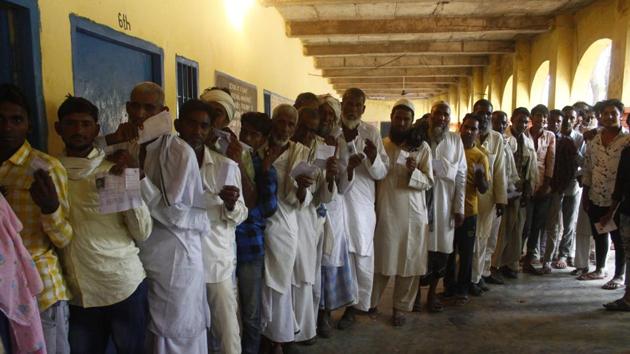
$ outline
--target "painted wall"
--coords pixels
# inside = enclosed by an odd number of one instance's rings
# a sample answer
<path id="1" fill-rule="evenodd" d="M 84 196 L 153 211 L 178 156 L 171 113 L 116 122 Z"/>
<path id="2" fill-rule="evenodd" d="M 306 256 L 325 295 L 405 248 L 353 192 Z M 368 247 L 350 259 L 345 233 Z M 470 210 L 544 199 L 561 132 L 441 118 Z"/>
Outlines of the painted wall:
<path id="1" fill-rule="evenodd" d="M 215 70 L 221 71 L 257 86 L 258 92 L 258 110 L 263 111 L 263 88 L 292 99 L 299 93 L 306 90 L 318 93 L 333 92 L 332 88 L 314 67 L 312 58 L 303 56 L 300 40 L 286 38 L 283 19 L 275 9 L 262 7 L 257 1 L 208 0 L 165 0 L 157 2 L 146 0 L 125 1 L 121 0 L 95 1 L 73 0 L 41 0 L 39 4 L 41 16 L 41 43 L 44 98 L 50 128 L 56 117 L 56 109 L 67 93 L 73 93 L 72 57 L 69 14 L 81 16 L 129 35 L 151 42 L 164 50 L 164 85 L 167 103 L 171 108 L 176 106 L 176 54 L 199 62 L 200 91 L 213 84 Z M 63 146 L 53 129 L 49 129 L 49 152 L 57 155 Z M 118 12 L 126 14 L 132 29 L 124 31 L 118 27 Z M 236 3 L 249 3 L 248 8 L 233 9 Z"/>

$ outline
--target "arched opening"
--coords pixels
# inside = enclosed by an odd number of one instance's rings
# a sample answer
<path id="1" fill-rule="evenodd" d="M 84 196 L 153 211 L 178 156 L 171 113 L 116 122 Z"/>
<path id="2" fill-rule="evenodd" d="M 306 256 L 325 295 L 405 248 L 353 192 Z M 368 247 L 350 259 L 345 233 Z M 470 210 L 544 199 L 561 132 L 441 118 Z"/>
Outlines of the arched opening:
<path id="1" fill-rule="evenodd" d="M 586 51 L 580 60 L 574 77 L 572 89 L 572 101 L 583 101 L 593 105 L 596 102 L 607 98 L 607 93 L 609 81 L 612 43 L 610 39 L 605 38 L 595 41 Z"/>
<path id="2" fill-rule="evenodd" d="M 530 99 L 531 106 L 542 104 L 548 107 L 549 99 L 550 82 L 549 67 L 549 61 L 546 61 L 541 64 L 536 72 L 531 86 Z"/>
<path id="3" fill-rule="evenodd" d="M 501 103 L 501 110 L 502 110 L 508 114 L 508 116 L 510 115 L 513 109 L 512 105 L 513 87 L 513 76 L 511 75 L 506 82 L 503 92 Z"/>

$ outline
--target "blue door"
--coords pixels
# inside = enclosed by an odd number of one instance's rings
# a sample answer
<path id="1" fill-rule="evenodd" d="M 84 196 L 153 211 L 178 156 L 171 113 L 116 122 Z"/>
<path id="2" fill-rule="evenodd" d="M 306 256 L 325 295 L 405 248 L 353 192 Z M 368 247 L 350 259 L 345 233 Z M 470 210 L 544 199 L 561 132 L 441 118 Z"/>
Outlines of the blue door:
<path id="1" fill-rule="evenodd" d="M 162 77 L 162 51 L 154 45 L 75 16 L 71 16 L 72 30 L 73 64 L 74 86 L 75 95 L 87 98 L 99 108 L 99 117 L 102 133 L 107 134 L 113 132 L 121 122 L 126 121 L 125 104 L 128 100 L 131 89 L 138 83 L 144 81 L 152 81 L 161 85 Z"/>

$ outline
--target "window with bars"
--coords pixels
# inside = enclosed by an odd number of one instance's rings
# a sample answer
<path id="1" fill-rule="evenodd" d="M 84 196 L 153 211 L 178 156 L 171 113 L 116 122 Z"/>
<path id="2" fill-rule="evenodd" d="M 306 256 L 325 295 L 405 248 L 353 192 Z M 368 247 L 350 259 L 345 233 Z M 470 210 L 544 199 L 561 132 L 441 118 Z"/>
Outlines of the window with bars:
<path id="1" fill-rule="evenodd" d="M 188 100 L 194 98 L 198 98 L 198 63 L 194 61 L 178 56 L 177 57 L 177 97 L 178 103 L 177 110 L 179 116 L 179 107 Z"/>

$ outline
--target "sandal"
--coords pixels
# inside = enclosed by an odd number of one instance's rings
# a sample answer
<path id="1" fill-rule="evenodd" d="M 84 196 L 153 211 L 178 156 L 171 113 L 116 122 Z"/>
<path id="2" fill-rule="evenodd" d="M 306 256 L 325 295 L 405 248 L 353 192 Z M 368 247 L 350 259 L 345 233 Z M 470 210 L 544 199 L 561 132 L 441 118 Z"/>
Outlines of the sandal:
<path id="1" fill-rule="evenodd" d="M 435 300 L 427 304 L 428 311 L 431 313 L 438 313 L 443 312 L 444 308 L 444 306 L 439 300 L 435 299 Z"/>
<path id="2" fill-rule="evenodd" d="M 571 272 L 570 274 L 574 276 L 578 276 L 578 277 L 589 272 L 588 268 L 577 268 L 572 271 Z"/>
<path id="3" fill-rule="evenodd" d="M 406 321 L 406 317 L 405 316 L 402 312 L 394 310 L 394 312 L 392 316 L 392 322 L 393 326 L 398 327 L 400 327 L 404 325 Z"/>
<path id="4" fill-rule="evenodd" d="M 603 305 L 606 309 L 606 310 L 613 311 L 617 311 L 630 312 L 630 306 L 623 298 L 617 300 Z"/>
<path id="5" fill-rule="evenodd" d="M 588 273 L 586 273 L 581 275 L 576 279 L 584 281 L 595 280 L 600 280 L 606 278 L 606 274 L 603 272 L 599 273 L 595 271 Z"/>
<path id="6" fill-rule="evenodd" d="M 465 296 L 458 296 L 456 300 L 455 301 L 455 305 L 457 306 L 461 306 L 466 304 L 470 301 L 468 297 L 468 296 L 463 295 Z"/>
<path id="7" fill-rule="evenodd" d="M 613 279 L 611 280 L 602 286 L 602 289 L 609 290 L 613 290 L 620 289 L 625 287 L 625 284 L 619 279 Z"/>

